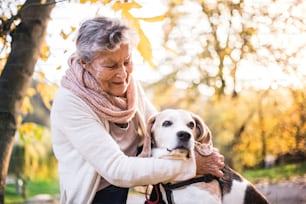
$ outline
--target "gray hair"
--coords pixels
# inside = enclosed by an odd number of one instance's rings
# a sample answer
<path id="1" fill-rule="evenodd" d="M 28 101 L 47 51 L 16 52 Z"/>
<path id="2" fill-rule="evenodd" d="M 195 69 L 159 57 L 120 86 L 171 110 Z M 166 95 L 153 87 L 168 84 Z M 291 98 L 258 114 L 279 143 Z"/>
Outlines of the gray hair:
<path id="1" fill-rule="evenodd" d="M 79 29 L 76 41 L 77 53 L 80 59 L 87 63 L 90 63 L 96 55 L 102 52 L 107 51 L 114 51 L 119 48 L 121 44 L 125 43 L 129 44 L 129 49 L 134 48 L 137 42 L 137 37 L 136 32 L 123 21 L 115 18 L 99 17 L 94 18 L 90 19 L 83 22 Z"/>

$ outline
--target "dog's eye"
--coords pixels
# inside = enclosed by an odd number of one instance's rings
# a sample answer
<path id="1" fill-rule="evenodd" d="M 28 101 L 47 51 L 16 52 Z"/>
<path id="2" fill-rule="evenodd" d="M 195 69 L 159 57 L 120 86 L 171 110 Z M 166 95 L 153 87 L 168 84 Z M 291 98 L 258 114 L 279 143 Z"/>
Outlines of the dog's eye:
<path id="1" fill-rule="evenodd" d="M 188 123 L 187 126 L 191 129 L 193 129 L 195 127 L 195 123 L 192 121 Z"/>
<path id="2" fill-rule="evenodd" d="M 168 121 L 164 121 L 162 124 L 163 127 L 168 127 L 172 125 L 173 123 L 172 122 L 167 120 Z"/>

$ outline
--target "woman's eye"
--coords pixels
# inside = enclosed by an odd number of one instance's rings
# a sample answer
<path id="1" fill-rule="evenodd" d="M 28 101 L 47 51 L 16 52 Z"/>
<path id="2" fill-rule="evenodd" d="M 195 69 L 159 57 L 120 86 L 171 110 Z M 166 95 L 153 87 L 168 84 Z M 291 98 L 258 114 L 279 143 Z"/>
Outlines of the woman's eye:
<path id="1" fill-rule="evenodd" d="M 109 65 L 105 67 L 112 69 L 115 69 L 117 66 L 115 63 L 114 65 Z"/>
<path id="2" fill-rule="evenodd" d="M 131 64 L 131 62 L 129 61 L 127 61 L 123 63 L 125 64 L 123 65 L 127 66 Z"/>
<path id="3" fill-rule="evenodd" d="M 173 123 L 170 121 L 164 121 L 162 124 L 163 127 L 168 127 L 172 125 Z"/>
<path id="4" fill-rule="evenodd" d="M 187 126 L 191 129 L 193 129 L 195 127 L 195 123 L 192 121 L 188 123 Z"/>

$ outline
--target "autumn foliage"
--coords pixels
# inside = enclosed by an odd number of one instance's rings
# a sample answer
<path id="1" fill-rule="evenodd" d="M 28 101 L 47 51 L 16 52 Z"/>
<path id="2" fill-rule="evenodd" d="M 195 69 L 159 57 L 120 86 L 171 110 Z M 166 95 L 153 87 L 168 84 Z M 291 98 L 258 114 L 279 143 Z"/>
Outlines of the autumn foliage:
<path id="1" fill-rule="evenodd" d="M 285 6 L 287 14 L 272 8 L 282 8 L 284 4 L 273 1 L 259 5 L 243 3 L 239 1 L 218 1 L 210 4 L 205 1 L 188 1 L 184 0 L 164 1 L 164 13 L 148 16 L 135 15 L 134 11 L 146 7 L 145 3 L 139 3 L 135 1 L 113 1 L 81 0 L 80 4 L 93 4 L 99 7 L 109 7 L 113 12 L 129 21 L 139 35 L 139 41 L 137 49 L 144 65 L 149 65 L 152 70 L 161 73 L 159 78 L 154 81 L 146 81 L 145 76 L 141 79 L 147 94 L 158 109 L 170 108 L 183 108 L 194 112 L 201 116 L 208 125 L 213 133 L 214 143 L 224 155 L 228 163 L 238 169 L 247 168 L 262 167 L 266 157 L 270 155 L 280 158 L 284 155 L 302 154 L 306 158 L 306 109 L 305 74 L 298 60 L 303 59 L 306 45 L 305 40 L 297 44 L 291 43 L 292 37 L 290 33 L 295 30 L 301 33 L 305 32 L 304 12 L 297 12 L 303 7 L 303 3 L 289 3 Z M 42 125 L 24 120 L 26 115 L 35 113 L 39 109 L 32 104 L 33 98 L 39 96 L 45 109 L 50 109 L 58 84 L 48 80 L 43 71 L 37 69 L 33 75 L 35 82 L 24 93 L 23 103 L 20 108 L 22 113 L 18 117 L 17 131 L 25 145 L 31 146 L 30 141 L 41 142 L 42 146 L 50 148 L 41 137 L 48 132 L 42 131 Z M 0 10 L 2 14 L 0 28 L 0 74 L 5 64 L 11 48 L 10 34 L 18 24 L 14 11 L 6 12 Z M 161 29 L 163 33 L 161 45 L 157 50 L 143 27 L 142 23 L 162 23 Z M 41 47 L 39 56 L 40 60 L 47 62 L 54 51 L 46 41 Z M 262 78 L 272 78 L 273 73 L 281 73 L 289 78 L 296 76 L 289 84 L 274 79 L 263 86 Z M 34 157 L 35 151 L 39 152 L 42 147 L 38 145 L 29 149 L 28 153 L 36 170 L 43 168 L 39 164 L 39 158 Z M 70 36 L 76 33 L 76 26 L 71 26 L 58 33 L 63 40 L 73 40 Z M 258 74 L 260 78 L 248 78 L 243 75 L 249 72 Z M 54 64 L 54 70 L 60 71 L 64 68 L 58 64 Z M 47 151 L 42 155 L 49 159 L 51 153 Z M 14 6 L 16 10 L 21 8 L 17 0 Z M 156 53 L 162 56 L 158 60 L 152 56 Z M 286 33 L 289 38 L 282 38 Z M 294 26 L 291 31 L 286 28 Z M 11 23 L 8 29 L 5 25 Z M 287 45 L 292 45 L 289 50 Z M 27 160 L 26 165 L 31 165 Z"/>

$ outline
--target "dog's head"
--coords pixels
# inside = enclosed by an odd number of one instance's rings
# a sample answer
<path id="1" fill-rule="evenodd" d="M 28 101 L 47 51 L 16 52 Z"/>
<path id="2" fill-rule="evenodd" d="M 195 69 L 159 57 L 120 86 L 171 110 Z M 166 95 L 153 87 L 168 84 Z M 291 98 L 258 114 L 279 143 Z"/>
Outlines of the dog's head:
<path id="1" fill-rule="evenodd" d="M 182 110 L 167 109 L 158 113 L 154 115 L 148 120 L 147 127 L 147 132 L 144 141 L 143 152 L 142 150 L 141 156 L 145 157 L 152 156 L 156 157 L 174 159 L 178 159 L 187 158 L 193 155 L 194 147 L 201 155 L 209 155 L 213 151 L 213 147 L 211 138 L 211 134 L 209 130 L 200 117 L 188 111 Z M 153 149 L 151 150 L 151 145 Z"/>

